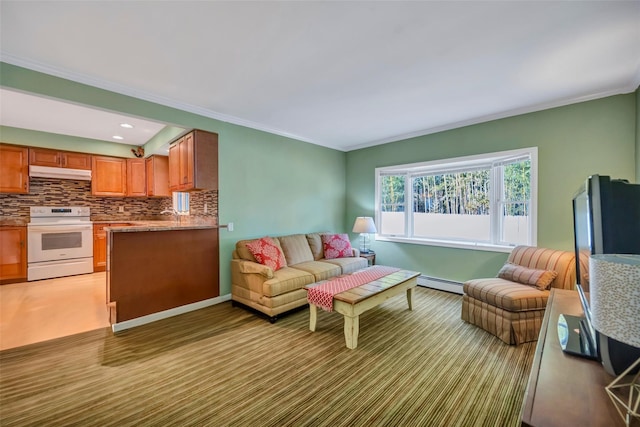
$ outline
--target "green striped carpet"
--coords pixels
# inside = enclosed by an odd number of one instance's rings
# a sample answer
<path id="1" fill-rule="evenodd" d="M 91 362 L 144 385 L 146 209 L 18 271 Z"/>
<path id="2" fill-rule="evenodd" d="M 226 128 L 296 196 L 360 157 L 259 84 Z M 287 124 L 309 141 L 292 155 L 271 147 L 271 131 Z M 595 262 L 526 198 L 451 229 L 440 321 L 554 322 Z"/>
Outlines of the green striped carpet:
<path id="1" fill-rule="evenodd" d="M 344 426 L 516 426 L 536 343 L 510 347 L 483 331 L 460 320 L 461 296 L 417 287 L 414 312 L 408 310 L 405 296 L 398 296 L 361 316 L 358 349 L 348 350 L 344 344 L 342 315 L 319 311 L 317 332 L 308 331 L 308 310 L 297 311 L 273 324 L 243 309 L 231 306 L 229 302 L 112 335 L 108 328 L 0 352 L 0 425 L 5 426 Z"/>

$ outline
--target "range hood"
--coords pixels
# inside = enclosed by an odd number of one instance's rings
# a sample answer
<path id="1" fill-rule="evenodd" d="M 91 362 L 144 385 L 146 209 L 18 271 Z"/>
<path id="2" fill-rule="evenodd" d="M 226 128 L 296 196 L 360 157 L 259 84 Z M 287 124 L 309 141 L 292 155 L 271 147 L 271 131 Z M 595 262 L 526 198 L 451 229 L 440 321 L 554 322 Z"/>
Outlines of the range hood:
<path id="1" fill-rule="evenodd" d="M 41 166 L 29 165 L 29 176 L 32 177 L 78 180 L 91 180 L 92 171 L 88 170 Z"/>

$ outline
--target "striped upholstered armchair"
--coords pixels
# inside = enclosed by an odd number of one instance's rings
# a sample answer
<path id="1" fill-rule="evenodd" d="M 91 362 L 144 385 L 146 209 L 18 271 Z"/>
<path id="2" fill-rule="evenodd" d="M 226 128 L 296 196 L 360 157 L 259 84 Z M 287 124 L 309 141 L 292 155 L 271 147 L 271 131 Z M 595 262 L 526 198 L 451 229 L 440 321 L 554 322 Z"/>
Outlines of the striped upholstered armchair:
<path id="1" fill-rule="evenodd" d="M 526 246 L 517 246 L 510 254 L 507 261 L 495 278 L 473 279 L 464 283 L 463 288 L 462 319 L 487 331 L 508 344 L 518 344 L 537 340 L 551 288 L 573 289 L 576 281 L 575 256 L 574 252 L 563 251 Z M 588 258 L 581 263 L 581 272 L 588 264 Z"/>

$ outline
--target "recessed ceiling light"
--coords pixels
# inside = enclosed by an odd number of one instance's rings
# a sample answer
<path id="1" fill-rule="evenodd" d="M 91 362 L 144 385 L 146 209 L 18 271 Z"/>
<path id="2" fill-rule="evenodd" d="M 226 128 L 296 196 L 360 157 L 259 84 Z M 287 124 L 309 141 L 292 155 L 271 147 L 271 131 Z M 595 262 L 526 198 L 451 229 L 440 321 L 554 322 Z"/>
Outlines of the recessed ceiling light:
<path id="1" fill-rule="evenodd" d="M 114 135 L 112 138 L 117 140 L 121 140 L 125 139 L 123 137 L 118 135 Z"/>
<path id="2" fill-rule="evenodd" d="M 130 129 L 134 128 L 134 126 L 128 123 L 122 123 L 119 125 L 123 128 Z"/>

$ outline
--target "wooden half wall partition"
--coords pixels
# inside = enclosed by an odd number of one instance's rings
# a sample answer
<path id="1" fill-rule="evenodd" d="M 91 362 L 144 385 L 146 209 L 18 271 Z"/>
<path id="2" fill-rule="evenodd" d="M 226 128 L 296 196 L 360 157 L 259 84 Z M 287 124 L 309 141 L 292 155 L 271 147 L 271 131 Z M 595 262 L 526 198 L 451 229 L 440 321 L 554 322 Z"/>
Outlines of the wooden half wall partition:
<path id="1" fill-rule="evenodd" d="M 217 228 L 196 228 L 188 229 L 153 231 L 108 232 L 107 277 L 107 303 L 110 314 L 110 322 L 114 324 L 212 298 L 219 297 L 219 245 Z"/>

